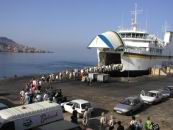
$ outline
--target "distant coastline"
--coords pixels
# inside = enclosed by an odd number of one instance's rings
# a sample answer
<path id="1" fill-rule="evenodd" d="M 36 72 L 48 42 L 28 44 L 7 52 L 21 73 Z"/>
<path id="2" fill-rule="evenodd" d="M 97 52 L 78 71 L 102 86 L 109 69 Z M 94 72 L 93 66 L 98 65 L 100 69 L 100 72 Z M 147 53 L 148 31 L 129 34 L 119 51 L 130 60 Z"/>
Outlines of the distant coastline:
<path id="1" fill-rule="evenodd" d="M 54 53 L 54 52 L 42 50 L 40 51 L 34 51 L 36 50 L 32 51 L 33 50 L 29 51 L 0 51 L 0 53 L 4 53 L 2 52 L 9 53 Z"/>
<path id="2" fill-rule="evenodd" d="M 22 44 L 17 43 L 14 41 L 6 37 L 0 37 L 0 52 L 4 52 L 17 53 L 54 53 L 50 51 L 49 51 L 36 48 L 33 47 L 29 47 Z"/>

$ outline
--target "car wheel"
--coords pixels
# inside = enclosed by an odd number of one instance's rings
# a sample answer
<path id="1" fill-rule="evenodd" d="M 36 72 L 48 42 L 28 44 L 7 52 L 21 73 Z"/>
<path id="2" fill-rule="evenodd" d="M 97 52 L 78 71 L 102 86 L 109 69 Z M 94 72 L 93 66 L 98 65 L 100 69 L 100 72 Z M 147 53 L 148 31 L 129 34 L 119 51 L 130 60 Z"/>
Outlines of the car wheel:
<path id="1" fill-rule="evenodd" d="M 128 116 L 132 116 L 133 115 L 133 111 L 131 110 L 125 114 Z"/>
<path id="2" fill-rule="evenodd" d="M 93 110 L 91 113 L 91 117 L 95 116 L 95 112 Z"/>

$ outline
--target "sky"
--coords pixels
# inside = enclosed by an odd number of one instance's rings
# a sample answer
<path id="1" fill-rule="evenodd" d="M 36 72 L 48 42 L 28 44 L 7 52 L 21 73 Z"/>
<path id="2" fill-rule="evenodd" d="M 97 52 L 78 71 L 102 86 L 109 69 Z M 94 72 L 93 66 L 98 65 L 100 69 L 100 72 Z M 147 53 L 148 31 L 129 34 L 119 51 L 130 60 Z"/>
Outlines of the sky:
<path id="1" fill-rule="evenodd" d="M 138 15 L 138 27 L 141 28 L 146 29 L 150 32 L 162 37 L 164 31 L 163 27 L 166 22 L 168 27 L 168 29 L 173 31 L 173 16 L 172 14 L 173 10 L 172 6 L 173 2 L 172 0 L 0 0 L 0 36 L 5 36 L 19 43 L 39 48 L 56 52 L 65 57 L 69 57 L 87 60 L 90 59 L 96 59 L 96 49 L 87 49 L 87 47 L 94 37 L 104 32 L 111 30 L 115 31 L 119 27 L 130 27 L 131 21 L 131 11 L 134 10 L 134 4 L 136 3 L 139 9 L 143 11 Z"/>

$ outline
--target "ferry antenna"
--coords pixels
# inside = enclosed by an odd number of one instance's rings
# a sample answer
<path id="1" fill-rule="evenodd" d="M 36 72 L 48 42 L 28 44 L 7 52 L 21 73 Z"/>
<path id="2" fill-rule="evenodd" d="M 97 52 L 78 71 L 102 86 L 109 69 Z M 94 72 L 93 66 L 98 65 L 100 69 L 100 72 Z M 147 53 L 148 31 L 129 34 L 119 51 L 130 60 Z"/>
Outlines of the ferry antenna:
<path id="1" fill-rule="evenodd" d="M 132 30 L 135 31 L 137 30 L 137 15 L 141 13 L 143 10 L 138 10 L 137 8 L 137 4 L 135 2 L 135 10 L 133 11 L 131 11 L 132 16 L 133 14 L 132 23 Z"/>
<path id="2" fill-rule="evenodd" d="M 164 32 L 167 32 L 169 27 L 167 21 L 165 19 L 164 26 Z"/>

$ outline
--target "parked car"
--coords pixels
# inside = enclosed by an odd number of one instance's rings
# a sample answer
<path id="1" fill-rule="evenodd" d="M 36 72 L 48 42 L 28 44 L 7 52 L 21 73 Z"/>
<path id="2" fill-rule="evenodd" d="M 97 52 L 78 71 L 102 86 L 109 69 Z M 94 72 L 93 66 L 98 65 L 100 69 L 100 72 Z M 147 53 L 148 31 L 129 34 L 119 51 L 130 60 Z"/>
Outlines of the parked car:
<path id="1" fill-rule="evenodd" d="M 90 113 L 94 112 L 93 111 L 93 107 L 91 107 L 91 103 L 89 101 L 81 99 L 75 99 L 77 100 L 73 100 L 69 102 L 63 103 L 62 104 L 64 111 L 66 111 L 70 113 L 74 112 L 73 111 L 73 106 L 75 109 L 75 111 L 76 109 L 79 114 L 81 118 L 81 116 L 82 116 L 84 112 L 86 107 L 87 107 Z"/>
<path id="2" fill-rule="evenodd" d="M 138 110 L 142 107 L 144 103 L 143 102 L 140 98 L 141 97 L 135 96 L 134 97 L 130 97 L 126 98 L 115 106 L 114 109 L 117 113 L 122 114 L 123 114 L 129 115 L 134 114 L 132 113 Z"/>
<path id="3" fill-rule="evenodd" d="M 157 103 L 162 101 L 163 97 L 162 92 L 158 90 L 153 90 L 146 92 L 143 90 L 142 89 L 140 96 L 141 100 L 145 101 L 143 102 L 147 104 L 152 104 Z"/>
<path id="4" fill-rule="evenodd" d="M 171 98 L 172 96 L 173 98 L 173 86 L 166 86 L 168 87 L 164 87 L 163 89 L 169 92 Z"/>
<path id="5" fill-rule="evenodd" d="M 162 93 L 163 99 L 167 99 L 167 98 L 171 97 L 171 94 L 169 90 L 165 88 L 158 90 Z"/>
<path id="6" fill-rule="evenodd" d="M 9 107 L 3 103 L 0 103 L 0 110 L 7 109 Z"/>

